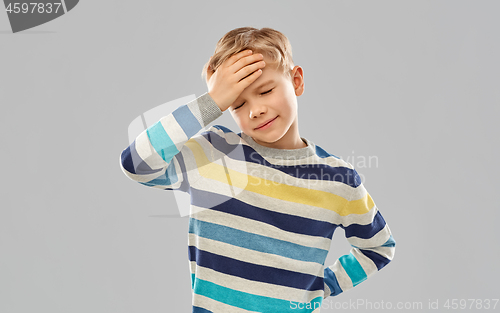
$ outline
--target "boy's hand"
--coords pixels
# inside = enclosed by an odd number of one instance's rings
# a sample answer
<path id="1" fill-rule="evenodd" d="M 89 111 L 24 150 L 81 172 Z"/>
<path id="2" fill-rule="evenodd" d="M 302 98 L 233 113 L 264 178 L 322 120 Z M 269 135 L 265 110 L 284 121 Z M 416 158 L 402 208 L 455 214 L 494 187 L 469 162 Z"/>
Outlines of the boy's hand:
<path id="1" fill-rule="evenodd" d="M 256 80 L 262 73 L 260 69 L 264 67 L 265 63 L 261 54 L 254 54 L 248 50 L 244 50 L 232 56 L 222 63 L 215 72 L 209 67 L 207 70 L 207 79 L 208 93 L 223 112 L 228 109 L 239 96 L 241 92 Z"/>

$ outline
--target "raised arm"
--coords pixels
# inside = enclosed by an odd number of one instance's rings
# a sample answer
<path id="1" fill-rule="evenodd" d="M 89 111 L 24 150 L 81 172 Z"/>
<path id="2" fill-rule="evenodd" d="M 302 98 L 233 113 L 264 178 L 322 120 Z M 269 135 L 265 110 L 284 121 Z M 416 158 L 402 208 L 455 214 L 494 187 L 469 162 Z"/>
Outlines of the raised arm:
<path id="1" fill-rule="evenodd" d="M 146 186 L 168 190 L 177 189 L 187 191 L 187 185 L 182 183 L 187 181 L 187 174 L 195 165 L 193 151 L 188 150 L 188 141 L 203 128 L 223 114 L 221 110 L 207 92 L 194 100 L 179 107 L 142 132 L 128 147 L 121 152 L 120 159 L 120 165 L 122 170 L 129 178 Z M 195 142 L 190 141 L 195 147 Z"/>
<path id="2" fill-rule="evenodd" d="M 253 53 L 247 49 L 233 55 L 224 61 L 217 69 L 207 68 L 207 84 L 209 91 L 191 102 L 178 108 L 141 133 L 128 148 L 122 151 L 120 158 L 121 169 L 128 177 L 144 185 L 165 190 L 179 189 L 187 192 L 189 183 L 188 178 L 190 172 L 201 165 L 197 163 L 196 153 L 204 153 L 198 144 L 190 139 L 198 132 L 220 116 L 234 102 L 244 89 L 254 82 L 261 74 L 260 68 L 265 66 L 259 62 L 263 55 Z"/>

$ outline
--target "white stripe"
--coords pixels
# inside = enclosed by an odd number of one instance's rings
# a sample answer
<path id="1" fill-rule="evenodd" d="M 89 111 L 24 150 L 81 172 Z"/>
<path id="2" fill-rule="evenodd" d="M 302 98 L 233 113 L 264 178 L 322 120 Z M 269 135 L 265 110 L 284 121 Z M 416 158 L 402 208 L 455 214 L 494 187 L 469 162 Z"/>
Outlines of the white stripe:
<path id="1" fill-rule="evenodd" d="M 351 190 L 353 193 L 351 196 L 350 202 L 351 201 L 358 200 L 364 198 L 367 193 L 368 193 L 366 189 L 363 184 L 361 184 L 357 186 L 359 187 L 353 188 L 351 186 Z M 373 201 L 373 198 L 372 199 Z"/>
<path id="2" fill-rule="evenodd" d="M 359 249 L 351 249 L 351 252 L 363 269 L 367 276 L 369 276 L 374 273 L 378 271 L 378 269 L 374 262 L 369 258 L 362 253 Z"/>
<path id="3" fill-rule="evenodd" d="M 342 291 L 346 291 L 354 287 L 351 280 L 344 268 L 342 266 L 339 260 L 337 259 L 333 265 L 328 267 L 334 272 L 338 283 Z"/>
<path id="4" fill-rule="evenodd" d="M 160 123 L 171 140 L 176 146 L 179 151 L 181 150 L 183 146 L 189 139 L 180 125 L 173 115 L 174 114 L 170 113 L 159 120 Z"/>

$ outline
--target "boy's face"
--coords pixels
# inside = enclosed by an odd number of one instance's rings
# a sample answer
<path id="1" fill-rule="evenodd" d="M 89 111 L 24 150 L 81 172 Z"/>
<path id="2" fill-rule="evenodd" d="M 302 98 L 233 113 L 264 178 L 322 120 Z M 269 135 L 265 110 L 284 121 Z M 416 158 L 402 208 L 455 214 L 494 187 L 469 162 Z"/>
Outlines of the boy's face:
<path id="1" fill-rule="evenodd" d="M 229 108 L 229 110 L 235 121 L 242 131 L 253 139 L 257 143 L 263 146 L 280 149 L 295 149 L 304 147 L 305 145 L 300 138 L 298 130 L 297 105 L 297 96 L 300 96 L 304 90 L 303 71 L 300 66 L 295 66 L 292 72 L 292 80 L 280 72 L 276 70 L 264 53 L 264 60 L 266 64 L 262 70 L 262 74 L 250 85 L 246 88 Z M 267 128 L 257 129 L 259 125 L 269 120 L 276 118 Z"/>

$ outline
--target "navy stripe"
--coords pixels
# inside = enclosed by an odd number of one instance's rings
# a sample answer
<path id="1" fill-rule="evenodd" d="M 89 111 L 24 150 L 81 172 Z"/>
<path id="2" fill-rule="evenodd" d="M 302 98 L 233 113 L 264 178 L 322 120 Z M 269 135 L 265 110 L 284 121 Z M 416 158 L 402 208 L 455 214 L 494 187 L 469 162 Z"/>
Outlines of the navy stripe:
<path id="1" fill-rule="evenodd" d="M 135 174 L 136 174 L 133 164 L 130 147 L 131 147 L 131 145 L 126 148 L 126 149 L 122 151 L 121 156 L 121 163 L 123 167 L 124 168 L 129 172 Z M 134 142 L 131 144 L 135 144 L 135 140 Z"/>
<path id="2" fill-rule="evenodd" d="M 376 266 L 377 266 L 378 270 L 382 269 L 384 266 L 388 264 L 391 260 L 388 259 L 377 253 L 373 251 L 361 249 L 359 249 L 363 254 L 373 261 Z"/>
<path id="3" fill-rule="evenodd" d="M 135 147 L 136 141 L 134 140 L 131 145 L 129 145 L 126 149 L 122 151 L 121 156 L 121 162 L 123 167 L 130 173 L 140 175 L 144 175 L 156 173 L 162 170 L 162 169 L 153 170 L 146 164 L 138 154 Z"/>
<path id="4" fill-rule="evenodd" d="M 322 277 L 291 271 L 279 268 L 272 267 L 250 263 L 223 256 L 199 249 L 194 246 L 189 246 L 189 261 L 195 261 L 197 265 L 209 268 L 221 273 L 261 282 L 295 288 L 311 291 L 324 289 L 324 283 Z"/>
<path id="5" fill-rule="evenodd" d="M 214 128 L 221 130 L 225 133 L 233 133 L 233 131 L 226 127 L 222 125 L 213 125 Z M 239 133 L 238 134 L 241 138 L 241 133 Z"/>
<path id="6" fill-rule="evenodd" d="M 331 292 L 330 296 L 334 296 L 338 295 L 343 292 L 339 284 L 335 274 L 329 267 L 325 267 L 324 270 L 324 281 L 328 286 Z"/>
<path id="7" fill-rule="evenodd" d="M 316 163 L 310 164 L 300 164 L 293 166 L 279 165 L 271 164 L 250 146 L 246 145 L 228 143 L 225 138 L 212 131 L 207 131 L 199 134 L 211 143 L 213 147 L 229 158 L 245 162 L 253 163 L 278 170 L 284 173 L 297 178 L 304 179 L 331 181 L 335 181 L 340 182 L 355 188 L 361 184 L 361 180 L 357 172 L 353 169 L 345 167 L 333 167 L 329 165 Z M 243 153 L 240 152 L 243 147 Z"/>
<path id="8" fill-rule="evenodd" d="M 345 234 L 346 238 L 354 236 L 364 239 L 370 239 L 381 230 L 385 227 L 386 223 L 381 214 L 380 211 L 377 211 L 371 224 L 364 225 L 356 224 L 352 224 L 346 227 L 340 226 L 345 230 Z"/>
<path id="9" fill-rule="evenodd" d="M 192 313 L 213 313 L 213 312 L 203 308 L 195 306 L 193 306 L 193 308 Z"/>
<path id="10" fill-rule="evenodd" d="M 192 204 L 204 208 L 209 208 L 221 212 L 227 213 L 265 223 L 286 231 L 313 236 L 319 236 L 331 239 L 335 230 L 339 225 L 323 221 L 320 221 L 298 216 L 269 210 L 248 204 L 237 199 L 219 194 L 212 193 L 207 191 L 191 188 Z"/>

